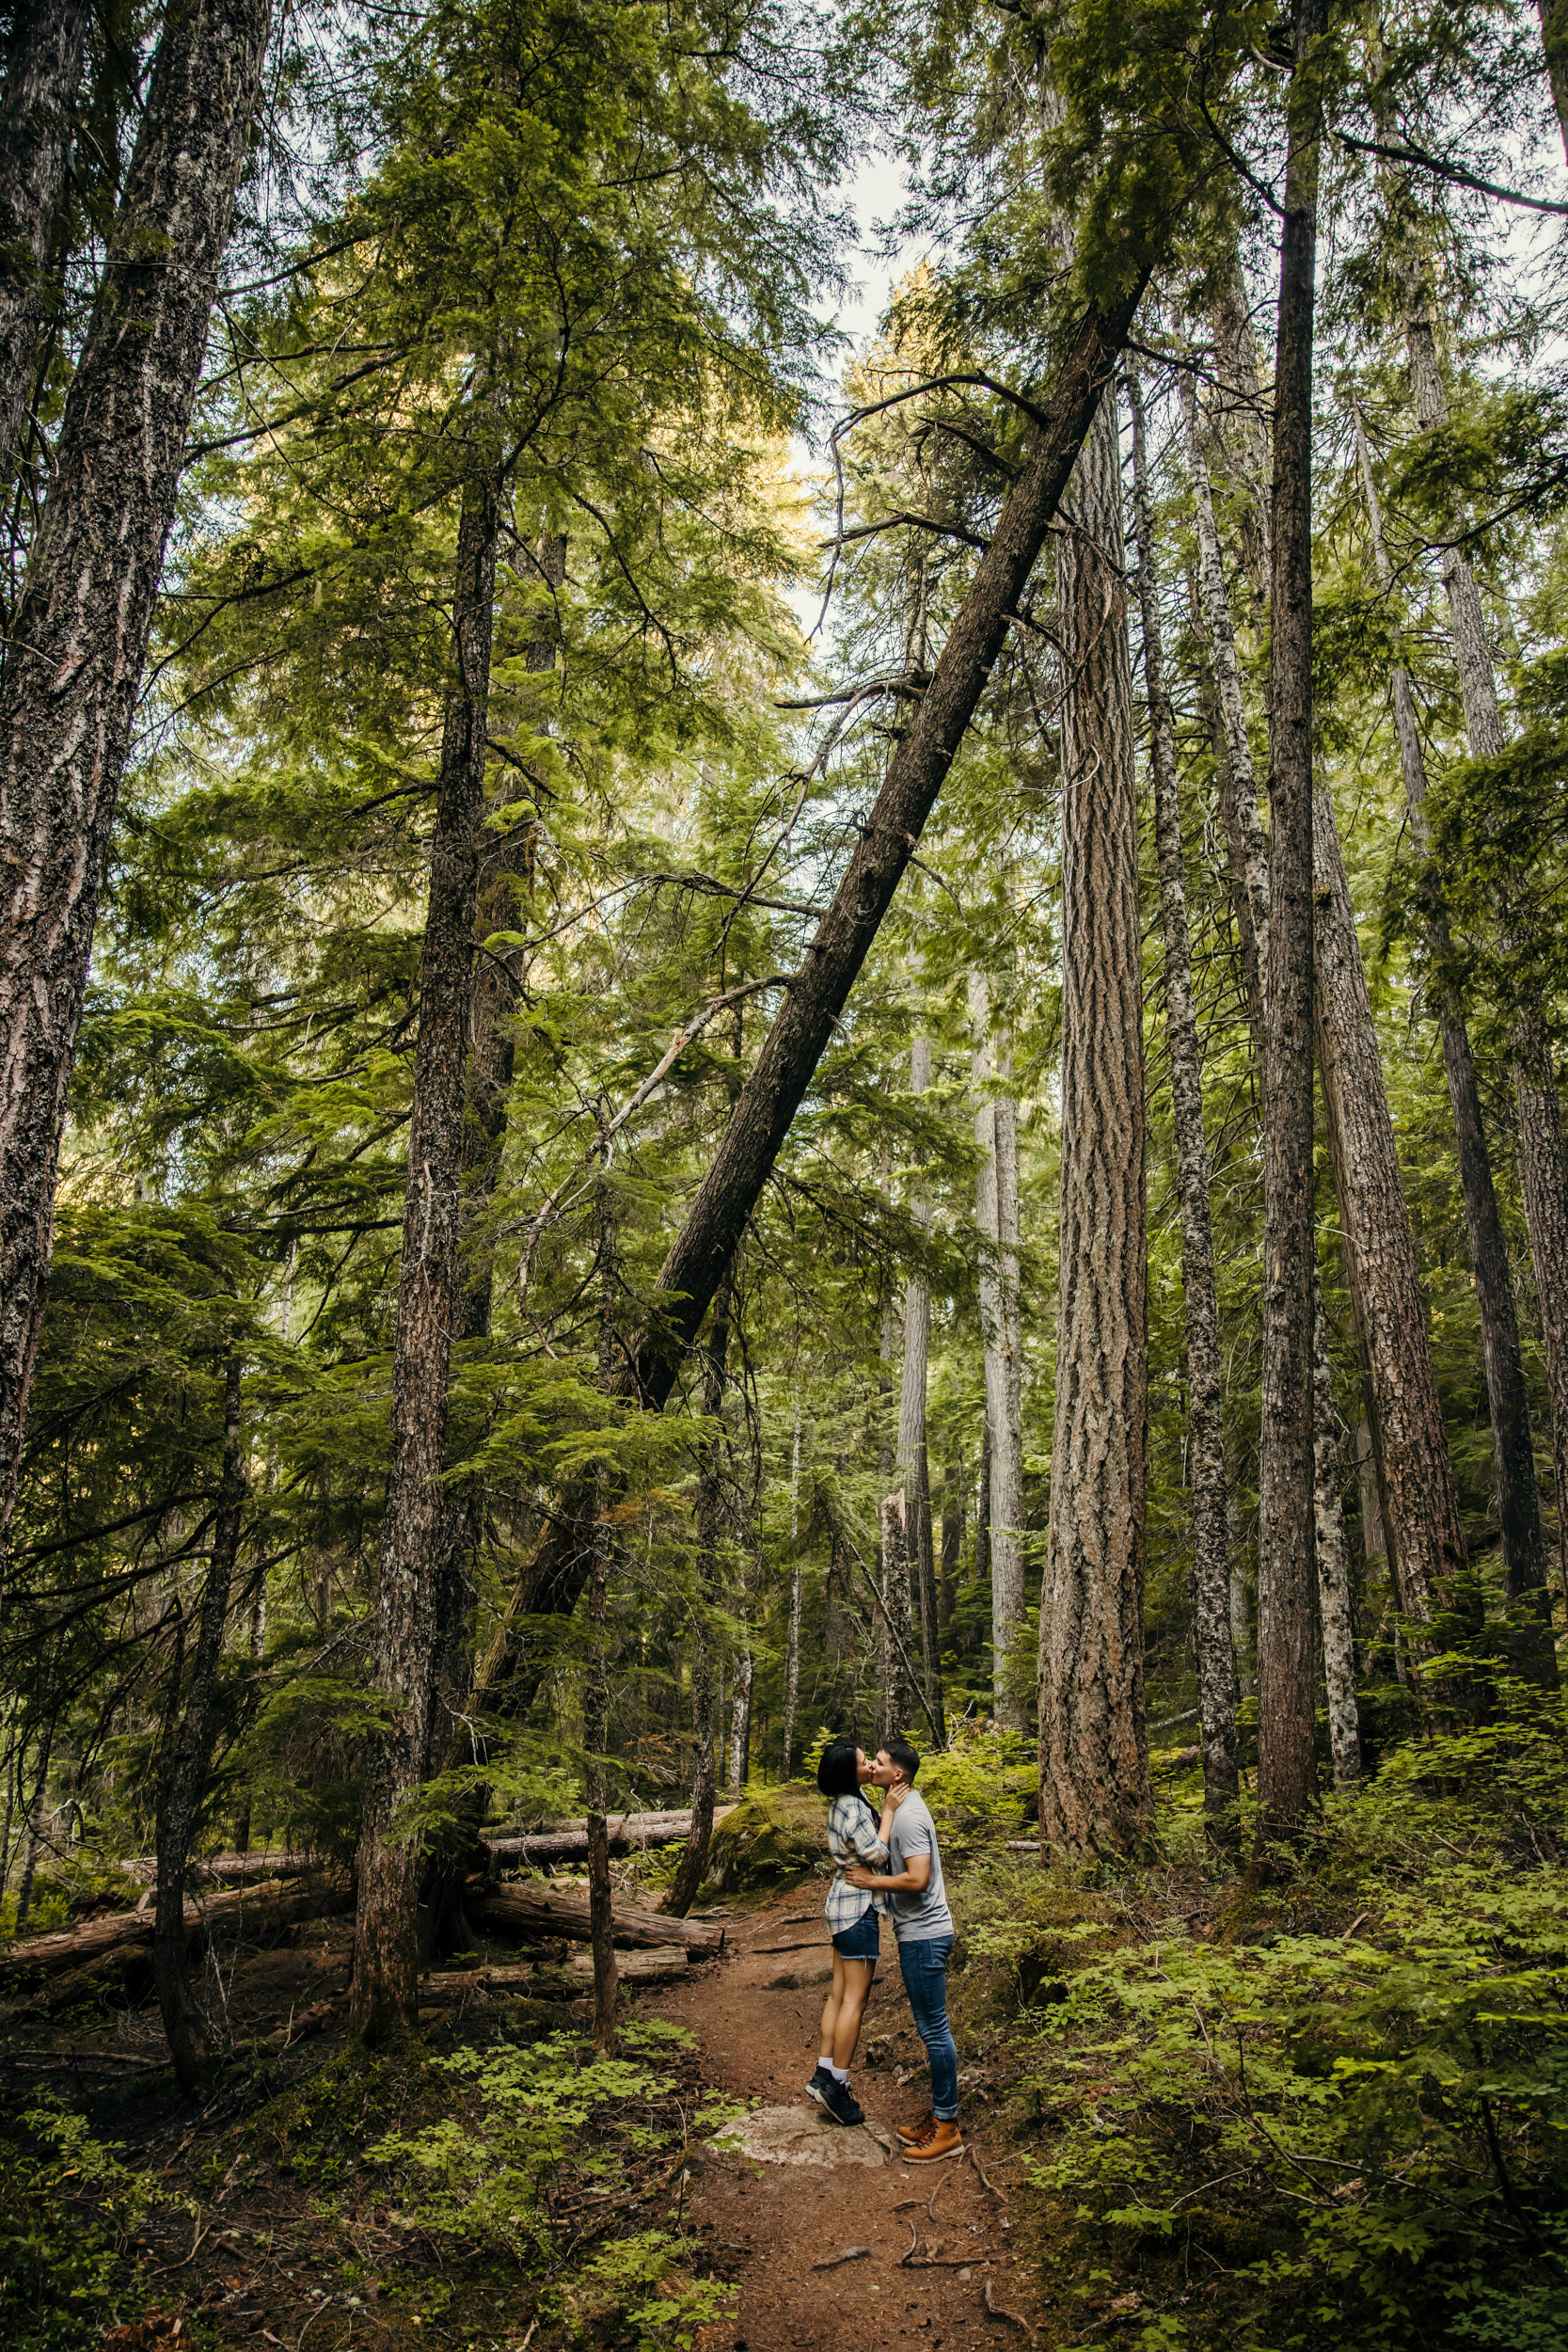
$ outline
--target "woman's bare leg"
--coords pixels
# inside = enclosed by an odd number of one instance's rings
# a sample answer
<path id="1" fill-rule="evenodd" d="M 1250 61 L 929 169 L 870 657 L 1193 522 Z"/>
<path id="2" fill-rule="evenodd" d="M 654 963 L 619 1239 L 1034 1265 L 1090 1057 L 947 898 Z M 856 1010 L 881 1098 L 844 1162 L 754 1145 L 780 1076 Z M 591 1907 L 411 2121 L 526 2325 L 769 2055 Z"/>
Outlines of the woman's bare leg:
<path id="1" fill-rule="evenodd" d="M 842 2072 L 847 2074 L 855 2053 L 866 2002 L 877 1967 L 876 1961 L 842 1960 L 834 1953 L 834 1989 L 830 2000 L 835 2010 L 832 2046 L 833 2064 Z M 829 2015 L 825 2005 L 823 2025 L 825 2037 Z M 839 1982 L 841 1969 L 843 1973 L 842 1989 Z M 829 2047 L 825 2038 L 822 2047 Z"/>
<path id="2" fill-rule="evenodd" d="M 847 1964 L 835 1949 L 832 1956 L 832 1979 L 823 2006 L 819 2043 L 820 2062 L 827 2063 L 832 2061 L 841 2005 L 845 1991 L 845 1972 Z"/>

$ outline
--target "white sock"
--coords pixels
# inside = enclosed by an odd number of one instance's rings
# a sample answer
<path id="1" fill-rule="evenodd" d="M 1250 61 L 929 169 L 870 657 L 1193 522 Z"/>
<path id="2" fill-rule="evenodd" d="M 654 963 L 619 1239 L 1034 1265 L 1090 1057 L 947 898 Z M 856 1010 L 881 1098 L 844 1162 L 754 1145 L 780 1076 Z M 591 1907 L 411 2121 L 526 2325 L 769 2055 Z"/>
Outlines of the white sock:
<path id="1" fill-rule="evenodd" d="M 842 2069 L 828 2060 L 829 2071 L 836 2081 L 842 2086 L 847 2085 L 849 2069 L 846 2068 Z"/>
<path id="2" fill-rule="evenodd" d="M 821 2054 L 817 2061 L 818 2070 L 832 2072 L 832 2062 L 830 2054 Z"/>

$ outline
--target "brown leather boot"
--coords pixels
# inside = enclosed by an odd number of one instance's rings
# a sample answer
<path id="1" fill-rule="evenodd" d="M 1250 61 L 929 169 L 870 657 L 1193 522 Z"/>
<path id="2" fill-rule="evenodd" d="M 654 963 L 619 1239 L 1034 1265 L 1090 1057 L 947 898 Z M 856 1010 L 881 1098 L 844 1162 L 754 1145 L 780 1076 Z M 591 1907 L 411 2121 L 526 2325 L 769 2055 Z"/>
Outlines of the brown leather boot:
<path id="1" fill-rule="evenodd" d="M 896 2133 L 899 2139 L 908 2145 L 915 2144 L 925 2139 L 935 2125 L 936 2120 L 933 2110 L 928 2108 L 915 2124 L 900 2124 L 896 2126 Z"/>
<path id="2" fill-rule="evenodd" d="M 957 2122 L 939 2120 L 927 2137 L 919 2142 L 906 2147 L 903 2161 L 911 2163 L 936 2161 L 959 2157 L 964 2153 L 964 2143 Z"/>

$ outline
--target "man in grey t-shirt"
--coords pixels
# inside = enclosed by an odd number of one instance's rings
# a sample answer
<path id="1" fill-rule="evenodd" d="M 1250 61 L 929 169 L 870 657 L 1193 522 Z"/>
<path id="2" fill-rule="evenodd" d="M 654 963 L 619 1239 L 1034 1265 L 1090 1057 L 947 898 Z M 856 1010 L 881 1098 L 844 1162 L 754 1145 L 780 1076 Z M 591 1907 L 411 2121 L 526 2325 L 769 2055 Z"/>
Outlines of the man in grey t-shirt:
<path id="1" fill-rule="evenodd" d="M 929 2055 L 932 2107 L 918 2125 L 898 2127 L 907 2162 L 927 2162 L 962 2154 L 964 2145 L 958 2122 L 958 2058 L 946 2010 L 946 1969 L 954 1940 L 954 1923 L 947 1903 L 937 1835 L 929 1809 L 912 1788 L 921 1758 L 910 1743 L 895 1739 L 877 1754 L 874 1780 L 888 1790 L 888 1803 L 896 1808 L 887 1839 L 891 1867 L 885 1876 L 859 1867 L 845 1873 L 850 1884 L 891 1897 L 901 1971 L 915 2024 Z"/>

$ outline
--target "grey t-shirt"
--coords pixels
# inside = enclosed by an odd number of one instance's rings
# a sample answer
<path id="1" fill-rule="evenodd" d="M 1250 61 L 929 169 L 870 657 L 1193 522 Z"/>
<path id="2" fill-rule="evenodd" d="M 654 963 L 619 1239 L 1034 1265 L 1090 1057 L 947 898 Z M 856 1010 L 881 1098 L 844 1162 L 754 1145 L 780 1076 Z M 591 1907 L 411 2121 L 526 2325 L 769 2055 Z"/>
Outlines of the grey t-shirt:
<path id="1" fill-rule="evenodd" d="M 900 1875 L 916 1855 L 930 1855 L 930 1874 L 923 1892 L 896 1891 L 893 1898 L 895 1932 L 899 1941 L 916 1941 L 954 1935 L 954 1924 L 946 1899 L 941 1858 L 932 1817 L 923 1799 L 912 1790 L 895 1811 L 889 1837 L 890 1874 Z"/>

